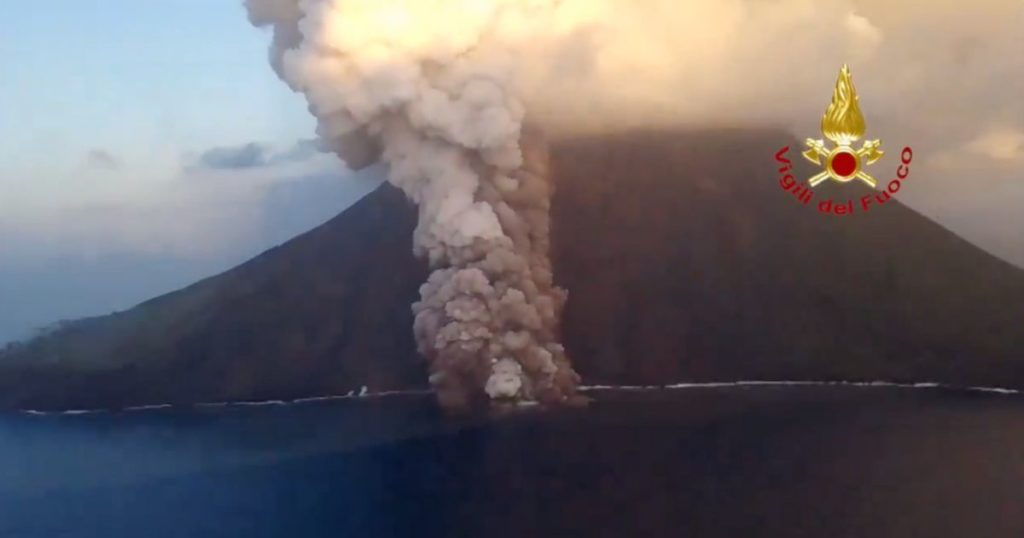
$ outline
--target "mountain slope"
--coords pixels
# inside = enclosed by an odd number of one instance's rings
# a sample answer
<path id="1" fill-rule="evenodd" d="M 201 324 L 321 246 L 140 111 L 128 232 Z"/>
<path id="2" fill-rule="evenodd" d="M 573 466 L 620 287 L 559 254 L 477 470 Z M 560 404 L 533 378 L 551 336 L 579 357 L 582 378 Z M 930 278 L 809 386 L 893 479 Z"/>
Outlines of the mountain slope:
<path id="1" fill-rule="evenodd" d="M 375 191 L 331 221 L 232 270 L 121 313 L 79 321 L 24 346 L 15 347 L 0 359 L 0 404 L 9 407 L 105 407 L 157 402 L 186 402 L 281 398 L 334 394 L 367 385 L 383 389 L 425 385 L 426 368 L 416 357 L 410 332 L 412 317 L 410 306 L 426 273 L 426 267 L 411 255 L 411 238 L 416 213 L 400 192 L 387 188 Z"/>
<path id="2" fill-rule="evenodd" d="M 779 187 L 774 154 L 789 141 L 778 133 L 721 131 L 688 134 L 636 133 L 564 143 L 554 154 L 559 190 L 554 207 L 557 276 L 573 293 L 566 314 L 567 339 L 585 377 L 598 382 L 646 383 L 682 379 L 852 379 L 941 380 L 955 384 L 1024 385 L 1024 272 L 969 244 L 923 216 L 894 201 L 863 214 L 840 217 L 821 214 L 812 206 L 803 206 Z M 830 187 L 819 187 L 816 200 L 857 198 L 869 192 L 854 185 Z M 894 177 L 899 157 L 891 155 L 870 170 L 882 181 Z M 799 149 L 791 142 L 790 159 L 799 160 Z M 804 166 L 797 177 L 809 177 L 813 172 Z M 908 182 L 926 180 L 912 172 Z"/>
<path id="3" fill-rule="evenodd" d="M 687 380 L 765 379 L 861 379 L 934 380 L 958 384 L 1024 386 L 1024 272 L 987 254 L 897 202 L 851 217 L 829 217 L 799 204 L 778 187 L 774 154 L 793 139 L 780 131 L 721 130 L 693 132 L 637 132 L 557 142 L 551 151 L 558 190 L 553 205 L 553 254 L 557 281 L 571 291 L 565 319 L 566 344 L 578 370 L 591 383 L 664 383 Z M 410 255 L 415 211 L 394 188 L 384 186 L 326 224 L 231 271 L 123 313 L 78 322 L 27 345 L 7 351 L 0 360 L 0 406 L 47 408 L 296 397 L 346 392 L 366 385 L 376 390 L 425 386 L 425 369 L 412 344 L 410 306 L 428 269 Z M 818 196 L 859 197 L 863 189 L 825 186 Z M 892 155 L 873 168 L 880 180 L 896 171 Z"/>

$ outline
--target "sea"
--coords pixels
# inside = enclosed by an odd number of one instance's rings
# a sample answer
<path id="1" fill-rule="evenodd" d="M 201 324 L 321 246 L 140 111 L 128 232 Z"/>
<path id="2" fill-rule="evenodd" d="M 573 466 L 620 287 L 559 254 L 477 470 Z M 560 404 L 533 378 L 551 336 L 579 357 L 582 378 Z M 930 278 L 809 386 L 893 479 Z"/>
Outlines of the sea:
<path id="1" fill-rule="evenodd" d="M 481 416 L 450 417 L 439 411 L 428 394 L 399 394 L 305 401 L 152 408 L 116 412 L 0 413 L 0 537 L 163 538 L 252 537 L 690 537 L 1024 537 L 1024 397 L 1011 393 L 955 390 L 936 386 L 781 384 L 677 386 L 673 387 L 592 387 L 587 408 L 556 410 L 531 408 Z"/>

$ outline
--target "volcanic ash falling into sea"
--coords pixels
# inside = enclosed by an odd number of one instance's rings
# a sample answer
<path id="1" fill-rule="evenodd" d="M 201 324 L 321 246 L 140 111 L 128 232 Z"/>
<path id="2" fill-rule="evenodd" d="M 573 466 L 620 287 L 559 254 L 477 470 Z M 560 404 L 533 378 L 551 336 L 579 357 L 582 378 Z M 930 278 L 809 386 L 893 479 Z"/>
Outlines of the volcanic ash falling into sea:
<path id="1" fill-rule="evenodd" d="M 414 306 L 414 333 L 420 352 L 430 360 L 431 381 L 443 406 L 456 409 L 488 401 L 561 403 L 573 400 L 579 380 L 559 341 L 559 322 L 567 292 L 554 286 L 549 255 L 549 215 L 551 194 L 546 153 L 541 137 L 524 135 L 525 107 L 516 94 L 513 48 L 506 45 L 528 39 L 535 10 L 548 9 L 551 1 L 506 1 L 250 0 L 247 5 L 252 23 L 276 30 L 270 58 L 279 75 L 294 89 L 305 94 L 323 140 L 351 163 L 378 151 L 390 168 L 389 180 L 419 206 L 419 223 L 414 235 L 415 254 L 429 259 L 432 272 Z"/>

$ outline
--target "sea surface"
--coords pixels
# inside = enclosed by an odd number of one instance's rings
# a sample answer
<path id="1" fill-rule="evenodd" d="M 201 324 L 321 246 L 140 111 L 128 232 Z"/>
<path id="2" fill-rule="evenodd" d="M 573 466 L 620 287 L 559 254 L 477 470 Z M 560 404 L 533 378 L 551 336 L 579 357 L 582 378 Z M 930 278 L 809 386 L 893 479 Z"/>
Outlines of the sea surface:
<path id="1" fill-rule="evenodd" d="M 541 537 L 600 536 L 617 537 L 1024 537 L 1024 396 L 888 387 L 749 386 L 652 390 L 595 390 L 589 408 L 544 413 L 534 409 L 497 416 L 453 419 L 442 416 L 427 396 L 399 396 L 281 405 L 168 408 L 116 413 L 42 415 L 0 414 L 0 537 L 158 538 L 163 537 Z"/>

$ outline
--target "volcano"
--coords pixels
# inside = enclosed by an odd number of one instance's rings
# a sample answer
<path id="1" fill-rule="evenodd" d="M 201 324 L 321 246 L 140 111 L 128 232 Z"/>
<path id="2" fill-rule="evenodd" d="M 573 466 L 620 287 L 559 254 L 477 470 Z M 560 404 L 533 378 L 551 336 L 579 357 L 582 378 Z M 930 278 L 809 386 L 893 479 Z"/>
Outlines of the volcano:
<path id="1" fill-rule="evenodd" d="M 864 214 L 835 218 L 801 205 L 779 187 L 774 156 L 782 146 L 798 147 L 792 136 L 778 130 L 634 131 L 554 141 L 551 149 L 554 183 L 552 252 L 556 282 L 571 293 L 564 317 L 564 341 L 584 384 L 665 384 L 688 381 L 766 380 L 874 380 L 1024 387 L 1024 272 L 974 246 L 895 200 Z M 25 344 L 9 347 L 0 358 L 0 408 L 51 409 L 217 401 L 284 399 L 340 394 L 366 387 L 372 391 L 427 388 L 427 369 L 413 342 L 411 305 L 428 273 L 427 265 L 411 255 L 416 210 L 399 191 L 386 184 L 329 222 L 234 269 L 120 313 L 73 322 Z M 845 189 L 844 198 L 860 186 L 824 186 L 818 190 Z"/>

